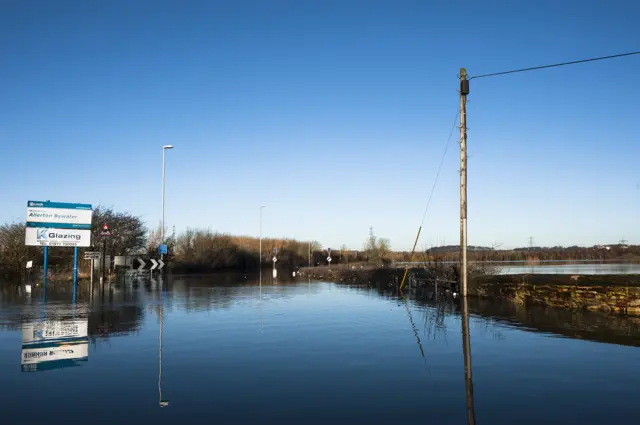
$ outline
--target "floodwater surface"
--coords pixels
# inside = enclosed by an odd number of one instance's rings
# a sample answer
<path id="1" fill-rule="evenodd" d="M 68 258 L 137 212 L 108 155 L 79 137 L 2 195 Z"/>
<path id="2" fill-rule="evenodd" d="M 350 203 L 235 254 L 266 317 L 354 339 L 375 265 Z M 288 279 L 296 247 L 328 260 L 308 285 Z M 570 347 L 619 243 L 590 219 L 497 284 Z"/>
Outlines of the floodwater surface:
<path id="1" fill-rule="evenodd" d="M 640 274 L 640 264 L 634 263 L 577 263 L 573 264 L 553 264 L 549 265 L 545 264 L 535 265 L 519 265 L 497 264 L 499 274 L 582 274 L 587 275 Z"/>
<path id="2" fill-rule="evenodd" d="M 636 318 L 539 309 L 470 300 L 468 304 L 472 382 L 465 380 L 461 302 L 430 293 L 412 296 L 320 282 L 257 283 L 216 278 L 174 278 L 163 282 L 118 285 L 93 292 L 81 289 L 74 305 L 69 288 L 34 289 L 30 295 L 12 286 L 0 291 L 0 423 L 183 424 L 371 424 L 410 423 L 457 424 L 576 424 L 635 423 L 640 415 L 640 339 Z"/>

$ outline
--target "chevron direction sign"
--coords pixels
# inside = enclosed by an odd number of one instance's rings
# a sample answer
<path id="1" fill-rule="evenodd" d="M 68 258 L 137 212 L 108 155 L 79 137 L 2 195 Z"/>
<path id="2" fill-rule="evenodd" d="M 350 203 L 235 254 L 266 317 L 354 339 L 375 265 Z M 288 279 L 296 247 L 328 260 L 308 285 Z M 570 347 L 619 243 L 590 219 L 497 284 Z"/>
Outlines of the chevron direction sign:
<path id="1" fill-rule="evenodd" d="M 151 271 L 158 270 L 162 270 L 165 264 L 162 260 L 160 260 L 150 259 L 150 267 L 147 269 Z M 144 270 L 148 263 L 146 263 L 143 259 L 138 257 L 137 260 L 140 264 L 137 270 L 140 271 Z"/>

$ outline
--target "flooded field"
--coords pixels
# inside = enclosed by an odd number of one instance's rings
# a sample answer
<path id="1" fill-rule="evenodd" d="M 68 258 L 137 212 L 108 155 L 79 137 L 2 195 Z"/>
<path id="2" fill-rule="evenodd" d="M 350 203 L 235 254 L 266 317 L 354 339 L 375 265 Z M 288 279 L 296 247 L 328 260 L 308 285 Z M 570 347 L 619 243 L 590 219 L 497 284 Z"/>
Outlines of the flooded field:
<path id="1" fill-rule="evenodd" d="M 640 264 L 634 263 L 621 263 L 617 264 L 609 263 L 578 263 L 574 264 L 549 264 L 533 265 L 511 264 L 496 264 L 499 274 L 581 274 L 600 275 L 623 274 L 640 274 Z"/>
<path id="2" fill-rule="evenodd" d="M 371 424 L 410 421 L 415 423 L 464 424 L 474 421 L 479 424 L 593 424 L 633 422 L 639 415 L 640 379 L 640 335 L 638 318 L 537 308 L 470 299 L 467 353 L 472 359 L 473 393 L 466 386 L 461 302 L 424 293 L 418 297 L 313 281 L 262 284 L 221 276 L 144 282 L 79 292 L 74 304 L 69 288 L 35 288 L 30 295 L 6 285 L 0 292 L 0 384 L 4 390 L 0 403 L 2 423 L 142 423 L 169 424 L 184 423 Z"/>

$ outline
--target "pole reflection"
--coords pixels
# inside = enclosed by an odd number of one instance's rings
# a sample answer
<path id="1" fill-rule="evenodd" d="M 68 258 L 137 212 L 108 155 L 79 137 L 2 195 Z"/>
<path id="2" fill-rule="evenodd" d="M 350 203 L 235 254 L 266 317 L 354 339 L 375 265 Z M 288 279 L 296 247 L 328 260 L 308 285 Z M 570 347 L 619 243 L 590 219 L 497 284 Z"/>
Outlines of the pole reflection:
<path id="1" fill-rule="evenodd" d="M 163 332 L 164 312 L 165 294 L 163 288 L 163 283 L 161 275 L 158 280 L 159 289 L 160 295 L 160 301 L 157 312 L 159 317 L 160 322 L 159 333 L 159 371 L 158 380 L 159 402 L 159 407 L 165 407 L 169 405 L 169 401 L 163 399 L 162 394 L 162 370 L 163 362 L 162 358 L 163 352 Z"/>
<path id="2" fill-rule="evenodd" d="M 468 302 L 467 297 L 462 296 L 461 301 L 462 343 L 463 348 L 464 364 L 465 376 L 466 398 L 468 421 L 469 425 L 475 425 L 475 420 L 474 397 L 472 375 L 472 366 L 470 340 Z"/>

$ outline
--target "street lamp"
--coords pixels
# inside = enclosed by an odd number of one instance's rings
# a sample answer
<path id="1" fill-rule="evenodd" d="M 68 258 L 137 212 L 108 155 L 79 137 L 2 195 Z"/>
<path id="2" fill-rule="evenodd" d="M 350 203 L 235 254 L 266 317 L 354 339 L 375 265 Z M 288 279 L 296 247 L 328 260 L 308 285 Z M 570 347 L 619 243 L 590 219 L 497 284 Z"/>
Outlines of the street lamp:
<path id="1" fill-rule="evenodd" d="M 175 148 L 173 145 L 163 145 L 162 148 L 163 155 L 162 160 L 162 211 L 161 234 L 161 244 L 164 244 L 164 240 L 165 218 L 165 162 L 166 150 Z M 161 254 L 161 259 L 163 258 L 163 254 Z"/>
<path id="2" fill-rule="evenodd" d="M 261 205 L 259 210 L 260 212 L 260 234 L 259 238 L 260 242 L 259 243 L 259 269 L 260 283 L 261 285 L 262 270 L 262 266 L 261 268 L 262 262 L 262 258 L 261 254 L 262 250 L 262 212 L 266 205 Z"/>

